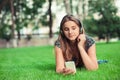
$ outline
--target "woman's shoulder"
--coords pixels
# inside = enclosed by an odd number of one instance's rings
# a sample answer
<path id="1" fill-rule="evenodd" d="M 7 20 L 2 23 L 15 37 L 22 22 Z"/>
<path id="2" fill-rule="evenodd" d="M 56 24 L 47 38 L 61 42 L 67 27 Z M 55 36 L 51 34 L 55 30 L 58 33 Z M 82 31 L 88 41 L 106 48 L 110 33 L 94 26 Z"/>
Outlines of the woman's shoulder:
<path id="1" fill-rule="evenodd" d="M 90 46 L 91 47 L 95 42 L 95 40 L 90 36 L 86 35 L 86 47 L 88 50 Z"/>
<path id="2" fill-rule="evenodd" d="M 89 42 L 95 42 L 95 40 L 93 39 L 94 38 L 88 35 L 86 35 L 86 40 Z"/>
<path id="3" fill-rule="evenodd" d="M 54 44 L 56 46 L 60 48 L 61 46 L 60 45 L 60 41 L 61 40 L 57 39 Z"/>

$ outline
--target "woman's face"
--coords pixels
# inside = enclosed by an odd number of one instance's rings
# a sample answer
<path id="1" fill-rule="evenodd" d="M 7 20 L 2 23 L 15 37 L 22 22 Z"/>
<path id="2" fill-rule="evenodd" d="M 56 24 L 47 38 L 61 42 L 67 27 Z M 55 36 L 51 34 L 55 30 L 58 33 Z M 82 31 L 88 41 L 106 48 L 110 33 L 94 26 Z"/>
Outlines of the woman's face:
<path id="1" fill-rule="evenodd" d="M 80 32 L 79 27 L 74 21 L 68 21 L 64 23 L 63 28 L 64 35 L 71 41 L 75 41 L 79 34 L 79 30 Z"/>

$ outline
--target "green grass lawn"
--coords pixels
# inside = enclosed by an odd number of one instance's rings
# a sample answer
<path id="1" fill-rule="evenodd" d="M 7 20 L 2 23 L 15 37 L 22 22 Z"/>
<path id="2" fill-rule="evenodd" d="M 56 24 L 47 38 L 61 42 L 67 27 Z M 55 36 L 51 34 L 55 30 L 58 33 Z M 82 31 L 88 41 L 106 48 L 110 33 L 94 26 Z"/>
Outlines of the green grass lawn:
<path id="1" fill-rule="evenodd" d="M 53 46 L 34 47 L 18 48 L 16 48 L 0 49 L 0 80 L 120 80 L 120 46 L 120 42 L 116 42 L 107 44 L 103 43 L 98 43 L 96 44 L 97 52 L 97 58 L 100 59 L 104 60 L 108 60 L 108 63 L 101 64 L 99 65 L 99 69 L 95 71 L 88 71 L 84 68 L 81 69 L 77 68 L 77 73 L 74 75 L 69 75 L 65 76 L 61 74 L 57 74 L 55 71 L 55 60 Z"/>

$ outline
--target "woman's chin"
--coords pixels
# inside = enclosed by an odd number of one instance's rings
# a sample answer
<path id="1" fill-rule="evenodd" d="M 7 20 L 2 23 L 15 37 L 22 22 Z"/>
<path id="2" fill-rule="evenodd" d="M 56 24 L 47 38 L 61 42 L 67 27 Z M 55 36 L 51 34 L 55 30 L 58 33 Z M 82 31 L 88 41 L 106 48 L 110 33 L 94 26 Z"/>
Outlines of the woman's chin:
<path id="1" fill-rule="evenodd" d="M 77 39 L 75 38 L 70 38 L 69 40 L 73 42 Z"/>

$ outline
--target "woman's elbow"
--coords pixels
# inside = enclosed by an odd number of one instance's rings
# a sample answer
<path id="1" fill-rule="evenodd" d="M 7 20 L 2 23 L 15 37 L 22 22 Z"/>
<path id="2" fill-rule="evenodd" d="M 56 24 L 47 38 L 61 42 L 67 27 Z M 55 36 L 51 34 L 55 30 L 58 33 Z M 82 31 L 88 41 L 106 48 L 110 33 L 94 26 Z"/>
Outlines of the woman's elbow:
<path id="1" fill-rule="evenodd" d="M 99 68 L 98 63 L 97 63 L 95 67 L 95 71 L 96 70 Z"/>
<path id="2" fill-rule="evenodd" d="M 96 66 L 89 68 L 87 68 L 87 70 L 92 71 L 96 70 L 100 67 L 97 65 Z"/>
<path id="3" fill-rule="evenodd" d="M 91 70 L 97 70 L 99 68 L 98 65 Z"/>

